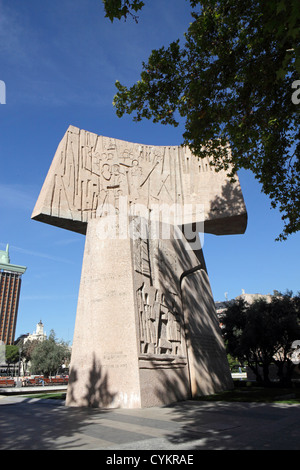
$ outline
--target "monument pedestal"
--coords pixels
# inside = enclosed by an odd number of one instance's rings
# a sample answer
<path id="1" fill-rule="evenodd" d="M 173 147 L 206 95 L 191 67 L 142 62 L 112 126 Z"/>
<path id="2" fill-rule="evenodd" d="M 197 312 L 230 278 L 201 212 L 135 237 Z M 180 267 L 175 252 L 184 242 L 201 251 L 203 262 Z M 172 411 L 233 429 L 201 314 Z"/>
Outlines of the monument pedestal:
<path id="1" fill-rule="evenodd" d="M 144 221 L 135 218 L 135 238 L 117 239 L 101 239 L 99 231 L 100 219 L 94 219 L 88 224 L 74 336 L 70 375 L 66 404 L 70 406 L 90 406 L 112 408 L 135 408 L 161 405 L 232 387 L 232 383 L 209 284 L 201 251 L 196 255 L 194 251 L 185 250 L 187 243 L 185 239 L 174 239 L 171 231 L 169 240 L 144 238 L 138 234 Z"/>
<path id="2" fill-rule="evenodd" d="M 70 375 L 66 404 L 76 406 L 123 407 L 133 408 L 141 406 L 135 310 L 132 269 L 131 242 L 129 238 L 122 240 L 112 239 L 100 240 L 97 234 L 98 218 L 88 224 L 82 270 L 72 352 Z"/>

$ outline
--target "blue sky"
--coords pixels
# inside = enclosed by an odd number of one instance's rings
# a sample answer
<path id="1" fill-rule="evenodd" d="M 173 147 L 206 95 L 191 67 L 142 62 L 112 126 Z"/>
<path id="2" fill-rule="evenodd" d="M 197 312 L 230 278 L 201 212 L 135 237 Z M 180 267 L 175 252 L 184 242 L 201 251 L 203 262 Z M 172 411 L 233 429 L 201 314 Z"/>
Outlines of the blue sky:
<path id="1" fill-rule="evenodd" d="M 0 153 L 1 157 L 0 178 L 0 250 L 9 242 L 11 262 L 28 267 L 23 279 L 16 335 L 34 331 L 37 323 L 42 320 L 48 334 L 52 328 L 59 338 L 72 342 L 84 245 L 84 236 L 31 220 L 31 214 L 58 144 L 70 124 L 101 135 L 141 143 L 157 145 L 179 145 L 182 141 L 183 126 L 172 128 L 148 122 L 134 123 L 130 116 L 117 119 L 112 104 L 116 80 L 129 86 L 138 79 L 142 61 L 147 59 L 152 50 L 183 36 L 190 20 L 186 0 L 150 0 L 141 14 L 138 25 L 131 20 L 112 23 L 104 17 L 102 0 L 0 0 L 0 79 L 6 83 L 6 105 L 0 105 Z M 293 235 L 285 242 L 274 242 L 283 227 L 279 212 L 270 208 L 270 202 L 250 172 L 242 171 L 239 176 L 248 212 L 248 227 L 245 235 L 223 236 L 204 235 L 204 254 L 215 300 L 224 300 L 226 291 L 229 299 L 239 295 L 243 289 L 248 293 L 272 293 L 274 289 L 298 291 L 300 274 L 299 251 L 300 234 Z"/>

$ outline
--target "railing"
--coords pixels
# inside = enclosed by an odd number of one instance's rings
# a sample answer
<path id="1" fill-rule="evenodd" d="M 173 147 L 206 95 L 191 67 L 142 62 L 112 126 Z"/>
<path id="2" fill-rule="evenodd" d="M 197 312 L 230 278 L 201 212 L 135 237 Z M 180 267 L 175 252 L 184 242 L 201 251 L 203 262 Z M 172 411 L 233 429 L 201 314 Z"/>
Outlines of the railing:
<path id="1" fill-rule="evenodd" d="M 13 378 L 0 377 L 0 388 L 15 387 L 18 381 L 22 383 L 22 387 L 43 386 L 68 385 L 69 377 L 54 377 L 46 378 L 42 376 L 37 376 L 33 378 L 23 377 L 17 380 Z"/>

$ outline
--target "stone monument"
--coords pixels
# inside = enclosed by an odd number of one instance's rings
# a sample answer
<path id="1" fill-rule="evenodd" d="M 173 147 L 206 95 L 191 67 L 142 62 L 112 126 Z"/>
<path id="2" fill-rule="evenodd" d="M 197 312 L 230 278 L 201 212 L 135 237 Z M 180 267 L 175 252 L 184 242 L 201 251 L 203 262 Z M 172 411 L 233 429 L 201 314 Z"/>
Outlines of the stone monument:
<path id="1" fill-rule="evenodd" d="M 224 171 L 214 172 L 208 161 L 193 156 L 187 148 L 176 146 L 153 146 L 138 144 L 101 136 L 70 126 L 60 143 L 32 214 L 33 219 L 86 235 L 84 254 L 73 343 L 69 383 L 66 403 L 70 406 L 122 407 L 127 408 L 155 406 L 231 388 L 232 381 L 206 269 L 198 232 L 206 232 L 219 235 L 244 233 L 247 223 L 247 215 L 239 182 L 231 183 Z"/>

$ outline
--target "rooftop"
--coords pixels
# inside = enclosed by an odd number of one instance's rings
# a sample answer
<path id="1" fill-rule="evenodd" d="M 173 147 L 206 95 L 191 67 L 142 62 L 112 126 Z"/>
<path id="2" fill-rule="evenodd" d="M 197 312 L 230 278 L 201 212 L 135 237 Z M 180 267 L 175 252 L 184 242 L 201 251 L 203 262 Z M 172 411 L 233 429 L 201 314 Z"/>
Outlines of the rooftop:
<path id="1" fill-rule="evenodd" d="M 0 250 L 0 270 L 18 273 L 23 274 L 26 270 L 27 268 L 23 266 L 15 265 L 10 263 L 9 250 L 9 246 L 7 243 L 6 250 Z"/>

